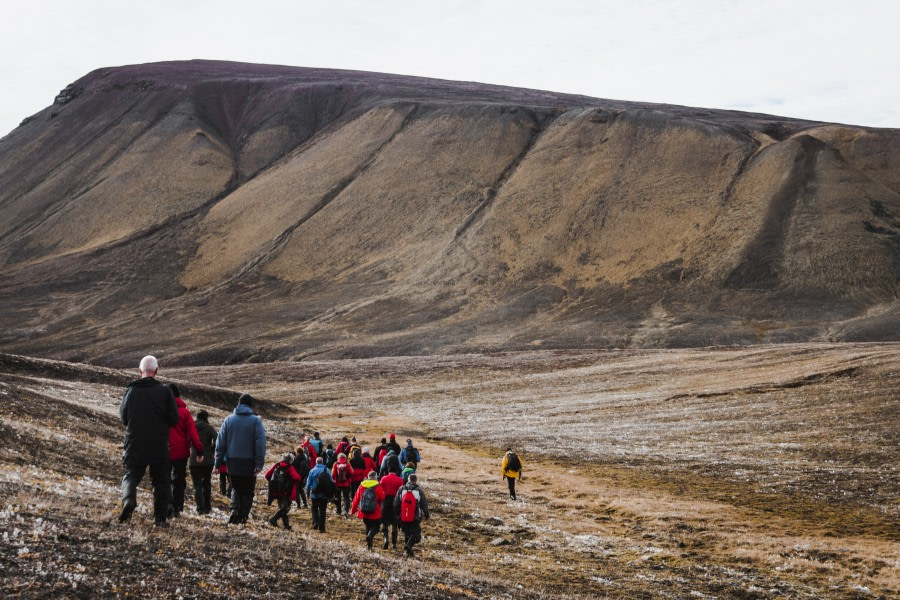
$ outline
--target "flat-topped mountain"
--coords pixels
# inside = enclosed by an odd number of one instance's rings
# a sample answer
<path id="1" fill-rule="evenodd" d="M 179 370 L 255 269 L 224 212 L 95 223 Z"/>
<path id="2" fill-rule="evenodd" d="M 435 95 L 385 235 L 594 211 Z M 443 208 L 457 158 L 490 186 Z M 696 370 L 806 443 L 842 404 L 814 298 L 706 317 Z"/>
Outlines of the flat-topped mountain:
<path id="1" fill-rule="evenodd" d="M 151 349 L 171 362 L 200 363 L 547 347 L 660 347 L 792 341 L 900 339 L 900 131 L 818 123 L 764 115 L 608 100 L 521 89 L 370 73 L 199 61 L 99 69 L 67 87 L 50 105 L 0 141 L 0 350 L 124 366 Z"/>

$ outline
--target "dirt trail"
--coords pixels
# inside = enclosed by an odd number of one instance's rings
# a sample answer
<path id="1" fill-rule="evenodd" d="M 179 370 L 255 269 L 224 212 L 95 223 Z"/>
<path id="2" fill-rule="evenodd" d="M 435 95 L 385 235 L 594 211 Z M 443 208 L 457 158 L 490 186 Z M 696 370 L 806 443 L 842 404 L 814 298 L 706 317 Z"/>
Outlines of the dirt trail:
<path id="1" fill-rule="evenodd" d="M 693 493 L 674 494 L 656 485 L 656 477 L 626 469 L 566 466 L 525 455 L 524 480 L 518 485 L 518 501 L 510 501 L 499 468 L 501 451 L 461 446 L 420 437 L 428 425 L 385 415 L 367 415 L 368 429 L 358 415 L 345 415 L 345 430 L 373 448 L 385 433 L 396 430 L 400 444 L 410 434 L 424 458 L 419 478 L 433 508 L 434 518 L 425 525 L 421 559 L 448 568 L 462 569 L 479 576 L 498 576 L 528 588 L 568 594 L 574 589 L 590 597 L 658 592 L 660 584 L 678 597 L 729 594 L 805 597 L 821 585 L 867 589 L 898 589 L 900 585 L 900 549 L 895 542 L 869 537 L 831 537 L 819 527 L 728 504 L 699 498 Z M 362 526 L 352 522 L 349 527 L 340 526 L 337 533 L 349 544 L 362 544 Z M 330 426 L 342 424 L 331 413 L 319 415 L 313 412 L 302 416 Z"/>

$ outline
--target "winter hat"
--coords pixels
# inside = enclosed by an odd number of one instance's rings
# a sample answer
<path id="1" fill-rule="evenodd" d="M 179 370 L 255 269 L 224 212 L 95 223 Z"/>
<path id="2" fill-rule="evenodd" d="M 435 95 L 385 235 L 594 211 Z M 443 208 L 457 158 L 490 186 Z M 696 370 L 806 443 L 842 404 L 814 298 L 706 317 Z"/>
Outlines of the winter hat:
<path id="1" fill-rule="evenodd" d="M 169 383 L 168 386 L 176 398 L 180 398 L 180 394 L 179 389 L 175 383 Z"/>
<path id="2" fill-rule="evenodd" d="M 249 394 L 242 394 L 239 399 L 239 404 L 251 406 L 254 404 L 255 399 Z"/>
<path id="3" fill-rule="evenodd" d="M 209 418 L 208 412 L 204 410 L 200 410 L 195 417 L 199 420 L 208 422 L 208 418 Z"/>
<path id="4" fill-rule="evenodd" d="M 391 433 L 389 437 L 393 440 L 396 439 L 396 435 L 393 433 Z"/>

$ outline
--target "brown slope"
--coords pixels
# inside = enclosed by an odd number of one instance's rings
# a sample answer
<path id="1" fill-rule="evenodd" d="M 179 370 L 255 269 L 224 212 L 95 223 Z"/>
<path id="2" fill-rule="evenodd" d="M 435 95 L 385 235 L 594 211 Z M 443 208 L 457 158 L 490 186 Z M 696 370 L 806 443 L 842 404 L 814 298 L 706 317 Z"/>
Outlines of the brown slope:
<path id="1" fill-rule="evenodd" d="M 531 346 L 662 346 L 820 339 L 896 339 L 900 233 L 900 135 L 895 131 L 812 123 L 761 115 L 592 99 L 531 90 L 366 73 L 194 61 L 98 70 L 67 88 L 54 104 L 0 141 L 0 207 L 8 217 L 0 229 L 0 318 L 3 349 L 107 362 L 156 346 L 185 361 L 261 360 L 326 353 L 334 356 L 434 352 Z"/>

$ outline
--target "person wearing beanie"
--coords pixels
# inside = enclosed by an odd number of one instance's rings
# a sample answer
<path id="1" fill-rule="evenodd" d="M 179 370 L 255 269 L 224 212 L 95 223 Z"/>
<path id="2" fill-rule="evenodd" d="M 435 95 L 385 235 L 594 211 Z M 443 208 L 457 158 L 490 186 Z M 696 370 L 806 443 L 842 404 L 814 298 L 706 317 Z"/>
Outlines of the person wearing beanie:
<path id="1" fill-rule="evenodd" d="M 273 527 L 277 527 L 278 520 L 281 519 L 286 530 L 291 530 L 288 514 L 296 497 L 301 478 L 294 468 L 295 456 L 291 453 L 287 453 L 265 473 L 265 478 L 269 481 L 268 498 L 269 505 L 276 499 L 279 509 L 268 521 Z M 301 456 L 300 461 L 304 460 Z"/>
<path id="2" fill-rule="evenodd" d="M 389 436 L 389 440 L 386 447 L 389 450 L 393 449 L 396 455 L 399 457 L 401 453 L 402 449 L 396 440 L 396 436 L 393 432 Z"/>
<path id="3" fill-rule="evenodd" d="M 366 534 L 366 541 L 368 549 L 372 551 L 374 538 L 380 529 L 382 513 L 382 504 L 385 499 L 385 491 L 378 481 L 376 472 L 372 470 L 367 475 L 358 488 L 351 505 L 350 514 L 357 514 L 359 518 L 363 520 Z"/>
<path id="4" fill-rule="evenodd" d="M 215 459 L 215 467 L 225 463 L 232 487 L 232 512 L 228 524 L 239 524 L 246 523 L 249 517 L 253 501 L 256 477 L 263 467 L 266 453 L 266 435 L 261 418 L 253 412 L 254 398 L 248 394 L 242 394 L 239 399 L 239 404 L 225 420 L 220 428 L 216 444 Z"/>
<path id="5" fill-rule="evenodd" d="M 414 447 L 411 439 L 406 439 L 406 446 L 399 454 L 400 462 L 404 464 L 411 462 L 417 467 L 418 463 L 422 461 L 419 451 Z"/>
<path id="6" fill-rule="evenodd" d="M 179 421 L 175 426 L 171 427 L 169 439 L 172 489 L 169 515 L 178 518 L 183 511 L 186 486 L 187 466 L 193 450 L 195 461 L 199 464 L 204 461 L 203 446 L 200 440 L 193 418 L 184 401 L 180 396 L 180 391 L 176 384 L 170 382 L 169 387 L 174 395 L 179 414 Z"/>
<path id="7" fill-rule="evenodd" d="M 211 482 L 217 433 L 208 420 L 209 416 L 206 410 L 199 410 L 194 422 L 202 448 L 202 453 L 192 447 L 189 465 L 197 513 L 201 515 L 210 514 L 211 510 Z"/>
<path id="8" fill-rule="evenodd" d="M 167 527 L 167 515 L 171 492 L 171 476 L 169 458 L 169 429 L 177 424 L 179 419 L 178 409 L 172 390 L 155 379 L 158 369 L 158 360 L 149 354 L 140 361 L 139 370 L 141 378 L 131 383 L 126 390 L 119 408 L 120 419 L 125 427 L 123 461 L 125 471 L 122 481 L 122 507 L 119 517 L 120 524 L 129 521 L 137 505 L 137 488 L 149 467 L 153 494 L 154 516 L 157 527 Z"/>

